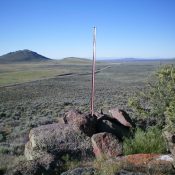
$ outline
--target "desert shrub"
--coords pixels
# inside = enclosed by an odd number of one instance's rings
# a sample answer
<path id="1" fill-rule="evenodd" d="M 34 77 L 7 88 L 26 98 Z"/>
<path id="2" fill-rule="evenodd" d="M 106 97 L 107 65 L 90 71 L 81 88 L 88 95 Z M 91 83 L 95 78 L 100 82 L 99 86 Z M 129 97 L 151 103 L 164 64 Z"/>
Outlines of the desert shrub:
<path id="1" fill-rule="evenodd" d="M 20 143 L 22 144 L 18 144 L 4 145 L 0 145 L 0 154 L 5 155 L 5 154 L 10 155 L 14 155 L 18 156 L 23 154 L 24 152 L 24 144 Z"/>
<path id="2" fill-rule="evenodd" d="M 173 116 L 171 112 L 170 112 L 174 106 L 175 103 L 173 103 L 175 100 L 175 67 L 172 65 L 166 65 L 158 69 L 155 74 L 148 80 L 146 88 L 142 91 L 137 93 L 134 97 L 130 98 L 128 102 L 130 107 L 133 109 L 136 115 L 142 118 L 152 117 L 156 119 L 157 119 L 157 124 L 163 128 L 165 127 L 166 116 L 170 115 L 171 115 L 171 119 Z M 167 111 L 167 115 L 165 116 L 165 111 Z M 167 126 L 171 123 L 166 123 Z"/>
<path id="3" fill-rule="evenodd" d="M 105 159 L 101 159 L 99 160 L 95 160 L 93 164 L 94 164 L 93 166 L 98 170 L 96 174 L 97 175 L 113 175 L 117 173 L 121 170 L 121 166 L 118 162 L 114 161 L 111 160 L 111 161 Z"/>
<path id="4" fill-rule="evenodd" d="M 81 162 L 75 159 L 73 159 L 67 154 L 63 156 L 62 155 L 62 159 L 64 162 L 64 166 L 65 170 L 68 170 L 76 168 L 81 164 Z"/>
<path id="5" fill-rule="evenodd" d="M 2 134 L 4 133 L 0 133 L 0 142 L 4 141 L 5 139 L 4 135 Z"/>
<path id="6" fill-rule="evenodd" d="M 75 169 L 79 167 L 87 167 L 92 166 L 93 160 L 92 158 L 88 158 L 81 160 L 78 159 L 74 157 L 72 157 L 68 154 L 66 154 L 62 156 L 60 160 L 61 160 L 62 165 L 58 168 L 60 169 L 57 169 L 57 173 L 61 174 L 59 173 Z"/>
<path id="7" fill-rule="evenodd" d="M 3 146 L 0 146 L 0 154 L 7 154 L 12 150 L 8 148 L 10 147 Z"/>
<path id="8" fill-rule="evenodd" d="M 173 102 L 172 100 L 169 105 L 166 109 L 165 113 L 166 119 L 166 128 L 165 129 L 172 132 L 175 132 L 175 98 Z"/>
<path id="9" fill-rule="evenodd" d="M 22 161 L 25 161 L 25 157 L 23 156 L 19 156 L 5 155 L 1 155 L 0 153 L 0 173 L 3 174 L 7 171 L 5 170 L 12 169 L 16 166 L 20 164 L 19 163 Z"/>
<path id="10" fill-rule="evenodd" d="M 18 155 L 16 156 L 23 155 L 24 151 L 25 145 L 21 143 L 17 143 L 19 144 L 11 144 L 11 151 L 12 149 L 11 154 L 14 155 Z"/>
<path id="11" fill-rule="evenodd" d="M 141 130 L 140 128 L 136 129 L 135 135 L 134 138 L 125 138 L 123 144 L 124 153 L 125 155 L 141 153 L 162 153 L 166 152 L 166 145 L 161 132 L 159 128 L 157 127 L 150 127 L 152 128 L 148 128 L 146 132 Z"/>

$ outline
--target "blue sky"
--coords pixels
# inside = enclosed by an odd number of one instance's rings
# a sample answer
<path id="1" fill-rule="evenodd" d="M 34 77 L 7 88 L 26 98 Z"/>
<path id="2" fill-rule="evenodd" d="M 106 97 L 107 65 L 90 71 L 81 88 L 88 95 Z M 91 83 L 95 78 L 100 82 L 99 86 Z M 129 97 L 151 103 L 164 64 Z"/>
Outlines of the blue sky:
<path id="1" fill-rule="evenodd" d="M 92 58 L 92 32 L 93 26 L 97 26 L 97 57 L 131 57 L 154 58 L 162 58 L 175 57 L 175 0 L 27 0 L 0 0 L 0 55 L 13 51 L 24 49 L 32 50 L 51 58 L 60 58 L 72 56 Z"/>

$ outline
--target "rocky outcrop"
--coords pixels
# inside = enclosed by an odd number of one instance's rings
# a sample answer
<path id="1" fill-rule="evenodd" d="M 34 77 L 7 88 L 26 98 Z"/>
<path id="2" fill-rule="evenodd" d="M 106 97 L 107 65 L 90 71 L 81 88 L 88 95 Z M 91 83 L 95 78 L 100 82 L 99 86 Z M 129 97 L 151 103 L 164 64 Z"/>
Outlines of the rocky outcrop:
<path id="1" fill-rule="evenodd" d="M 43 156 L 45 154 L 49 153 L 60 157 L 65 154 L 70 154 L 68 155 L 79 157 L 77 156 L 84 157 L 87 155 L 90 156 L 93 154 L 91 145 L 90 138 L 85 135 L 81 132 L 76 129 L 71 125 L 67 124 L 48 124 L 50 125 L 39 126 L 41 127 L 34 128 L 30 131 L 29 138 L 29 142 L 26 144 L 25 149 L 25 155 L 28 160 L 33 160 Z"/>
<path id="2" fill-rule="evenodd" d="M 95 141 L 94 138 L 98 138 L 98 143 L 106 144 L 105 150 L 101 149 L 102 154 L 104 150 L 106 153 L 108 149 L 112 149 L 106 145 L 113 145 L 113 144 L 117 146 L 119 153 L 115 152 L 114 156 L 121 154 L 121 142 L 120 145 L 118 139 L 122 140 L 122 138 L 131 135 L 130 127 L 124 125 L 115 118 L 110 117 L 106 115 L 104 115 L 97 120 L 96 116 L 87 115 L 75 110 L 72 110 L 65 114 L 62 122 L 55 124 L 44 125 L 36 128 L 32 129 L 29 134 L 29 142 L 25 146 L 25 155 L 28 160 L 32 160 L 37 159 L 43 156 L 48 153 L 52 154 L 57 157 L 66 154 L 68 154 L 72 156 L 75 155 L 80 157 L 91 156 L 93 155 L 91 142 L 90 137 L 94 134 L 103 132 L 107 132 L 112 134 L 98 134 L 102 137 L 97 137 L 97 135 L 93 136 L 93 141 Z M 109 153 L 112 150 L 108 150 Z M 121 115 L 125 114 L 122 112 Z M 129 122 L 129 119 L 126 120 Z M 110 135 L 113 134 L 114 136 Z"/>
<path id="3" fill-rule="evenodd" d="M 110 133 L 103 132 L 105 133 L 100 133 L 93 135 L 91 139 L 93 148 L 96 158 L 100 159 L 105 158 L 105 159 L 114 158 L 122 154 L 122 144 L 115 136 Z"/>
<path id="4" fill-rule="evenodd" d="M 20 164 L 20 166 L 16 167 L 13 172 L 20 175 L 34 174 L 40 175 L 41 172 L 44 175 L 48 173 L 55 172 L 55 168 L 58 167 L 60 168 L 59 172 L 63 172 L 60 166 L 64 167 L 64 161 L 63 156 L 68 155 L 72 159 L 76 159 L 80 160 L 93 157 L 101 158 L 105 156 L 105 158 L 114 158 L 122 154 L 122 145 L 121 141 L 123 137 L 130 136 L 131 134 L 131 125 L 133 126 L 128 119 L 122 121 L 119 119 L 102 114 L 101 114 L 99 119 L 94 115 L 94 116 L 83 114 L 78 111 L 72 110 L 65 114 L 64 118 L 57 123 L 40 126 L 31 130 L 29 134 L 29 140 L 25 146 L 25 150 L 24 154 L 28 161 Z M 78 169 L 66 172 L 70 174 L 80 173 L 78 174 L 88 173 L 92 174 L 92 169 Z M 120 115 L 124 115 L 123 111 Z M 126 125 L 126 121 L 128 122 Z"/>
<path id="5" fill-rule="evenodd" d="M 77 168 L 72 170 L 70 170 L 61 174 L 62 175 L 96 175 L 97 172 L 94 168 L 90 167 L 85 167 L 81 168 Z"/>

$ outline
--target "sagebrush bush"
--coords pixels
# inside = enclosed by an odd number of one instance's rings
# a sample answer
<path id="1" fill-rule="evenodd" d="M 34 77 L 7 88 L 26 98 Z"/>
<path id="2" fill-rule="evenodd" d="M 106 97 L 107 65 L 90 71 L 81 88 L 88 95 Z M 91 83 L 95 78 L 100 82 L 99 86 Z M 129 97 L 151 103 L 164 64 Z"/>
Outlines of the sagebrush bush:
<path id="1" fill-rule="evenodd" d="M 148 128 L 147 131 L 142 131 L 141 129 L 137 128 L 135 134 L 134 138 L 125 138 L 123 144 L 124 153 L 125 155 L 141 153 L 165 153 L 166 151 L 166 144 L 163 137 L 161 132 L 159 128 L 155 127 L 150 127 L 152 128 Z"/>
<path id="2" fill-rule="evenodd" d="M 117 173 L 121 170 L 121 165 L 115 161 L 110 161 L 110 162 L 105 159 L 101 159 L 99 160 L 95 160 L 93 164 L 94 167 L 98 170 L 96 174 L 94 175 L 113 175 Z"/>
<path id="3" fill-rule="evenodd" d="M 172 100 L 169 105 L 166 109 L 165 113 L 166 119 L 166 128 L 165 129 L 174 133 L 175 131 L 175 98 L 173 102 Z"/>
<path id="4" fill-rule="evenodd" d="M 166 65 L 162 67 L 161 67 L 148 81 L 146 88 L 142 91 L 138 93 L 135 97 L 130 98 L 128 102 L 130 107 L 134 110 L 135 114 L 141 118 L 150 117 L 157 119 L 157 124 L 163 128 L 166 126 L 164 125 L 168 125 L 171 123 L 166 123 L 167 119 L 165 118 L 169 115 L 171 115 L 171 119 L 173 117 L 172 113 L 169 111 L 173 108 L 175 108 L 175 102 L 174 104 L 175 98 L 175 67 L 172 65 Z M 168 115 L 165 116 L 165 115 L 166 110 Z"/>
<path id="5" fill-rule="evenodd" d="M 0 162 L 0 174 L 5 174 L 6 170 L 11 169 L 12 169 L 18 165 L 23 161 L 27 161 L 26 160 L 24 156 L 18 156 L 6 155 L 0 154 L 0 159 L 1 157 Z"/>

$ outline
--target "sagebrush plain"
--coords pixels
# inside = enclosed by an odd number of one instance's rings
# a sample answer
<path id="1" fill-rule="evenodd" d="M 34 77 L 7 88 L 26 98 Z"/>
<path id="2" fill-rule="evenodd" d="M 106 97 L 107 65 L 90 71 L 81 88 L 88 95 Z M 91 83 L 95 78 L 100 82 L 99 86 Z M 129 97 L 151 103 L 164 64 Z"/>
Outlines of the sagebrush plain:
<path id="1" fill-rule="evenodd" d="M 59 118 L 63 116 L 65 112 L 73 108 L 88 113 L 90 110 L 91 78 L 91 62 L 86 60 L 69 60 L 55 61 L 42 63 L 18 64 L 1 64 L 0 67 L 0 161 L 1 169 L 11 166 L 23 156 L 24 146 L 28 139 L 28 135 L 31 128 L 50 123 L 59 122 Z M 138 91 L 144 88 L 145 83 L 158 68 L 165 64 L 174 64 L 175 60 L 160 61 L 149 61 L 119 62 L 98 62 L 97 67 L 95 91 L 95 111 L 100 112 L 102 108 L 107 114 L 109 108 L 116 107 L 122 108 L 127 111 L 133 119 L 135 117 L 133 112 L 128 106 L 128 98 L 133 96 Z M 11 161 L 12 163 L 5 163 Z"/>

